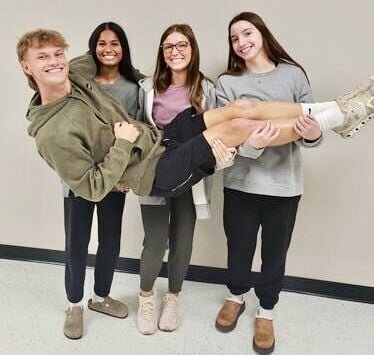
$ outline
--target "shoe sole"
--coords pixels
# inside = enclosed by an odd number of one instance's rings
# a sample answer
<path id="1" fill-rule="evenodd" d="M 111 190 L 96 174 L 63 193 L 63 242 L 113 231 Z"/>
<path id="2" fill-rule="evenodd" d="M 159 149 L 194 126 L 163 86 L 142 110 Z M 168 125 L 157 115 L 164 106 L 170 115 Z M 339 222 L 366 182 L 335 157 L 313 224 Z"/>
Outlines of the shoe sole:
<path id="1" fill-rule="evenodd" d="M 244 312 L 245 308 L 245 302 L 243 302 L 236 318 L 232 325 L 224 326 L 220 324 L 216 321 L 215 324 L 216 329 L 223 333 L 226 333 L 230 332 L 235 329 L 236 326 L 239 318 L 242 313 Z"/>
<path id="2" fill-rule="evenodd" d="M 84 336 L 82 335 L 79 337 L 70 337 L 64 333 L 64 336 L 70 340 L 78 340 L 82 338 Z"/>
<path id="3" fill-rule="evenodd" d="M 136 325 L 138 332 L 142 335 L 143 335 L 147 336 L 152 335 L 156 333 L 158 328 L 157 327 L 157 326 L 153 329 L 149 331 L 143 332 L 139 329 L 138 325 Z"/>
<path id="4" fill-rule="evenodd" d="M 355 136 L 360 130 L 362 128 L 367 125 L 370 121 L 374 120 L 374 114 L 372 114 L 358 124 L 348 132 L 347 133 L 343 133 L 341 134 L 343 138 L 351 138 Z"/>
<path id="5" fill-rule="evenodd" d="M 128 317 L 128 313 L 124 316 L 116 316 L 106 312 L 102 311 L 98 309 L 92 308 L 92 302 L 91 304 L 89 299 L 88 305 L 88 309 L 89 309 L 96 312 L 107 315 L 108 316 L 119 319 L 124 319 Z"/>
<path id="6" fill-rule="evenodd" d="M 147 336 L 154 335 L 156 333 L 157 329 L 155 331 L 151 332 L 144 332 L 146 333 L 141 332 L 138 328 L 138 332 L 142 335 Z"/>
<path id="7" fill-rule="evenodd" d="M 174 329 L 164 329 L 159 326 L 158 325 L 158 329 L 161 331 L 166 332 L 171 332 L 175 331 L 178 327 Z"/>
<path id="8" fill-rule="evenodd" d="M 264 348 L 258 347 L 255 341 L 254 337 L 253 336 L 253 340 L 252 344 L 253 350 L 257 353 L 261 355 L 267 355 L 273 353 L 275 346 L 275 340 L 274 342 L 270 348 Z"/>

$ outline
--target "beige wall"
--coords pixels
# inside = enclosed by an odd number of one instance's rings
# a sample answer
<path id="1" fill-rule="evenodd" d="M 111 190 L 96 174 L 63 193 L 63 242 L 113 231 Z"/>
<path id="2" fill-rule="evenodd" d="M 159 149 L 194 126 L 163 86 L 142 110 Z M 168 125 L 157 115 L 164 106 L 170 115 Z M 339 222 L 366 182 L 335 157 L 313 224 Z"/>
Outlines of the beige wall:
<path id="1" fill-rule="evenodd" d="M 85 50 L 89 34 L 99 22 L 113 20 L 123 25 L 127 32 L 133 53 L 134 64 L 146 73 L 151 75 L 159 38 L 165 27 L 174 22 L 187 22 L 193 27 L 200 43 L 203 71 L 214 79 L 225 67 L 227 55 L 226 28 L 231 17 L 242 10 L 256 11 L 262 16 L 278 39 L 296 60 L 303 64 L 309 75 L 316 100 L 325 100 L 345 91 L 373 72 L 373 24 L 374 2 L 370 0 L 360 0 L 344 3 L 338 0 L 324 1 L 257 1 L 238 0 L 234 2 L 210 0 L 198 2 L 160 0 L 156 2 L 67 0 L 50 2 L 33 0 L 17 2 L 2 0 L 0 6 L 0 19 L 2 38 L 2 49 L 0 72 L 3 84 L 1 89 L 2 123 L 0 134 L 1 163 L 0 244 L 8 244 L 53 249 L 64 249 L 62 204 L 61 191 L 58 179 L 37 155 L 33 142 L 26 134 L 25 112 L 31 93 L 16 62 L 15 47 L 16 40 L 23 32 L 40 27 L 54 28 L 63 32 L 71 43 L 70 56 L 78 55 Z M 287 271 L 289 275 L 356 284 L 374 286 L 373 189 L 374 162 L 372 137 L 374 133 L 374 123 L 357 138 L 345 142 L 330 133 L 321 147 L 304 153 L 305 179 L 305 193 L 301 203 L 292 245 L 289 254 Z M 217 175 L 213 209 L 215 216 L 210 222 L 198 222 L 192 264 L 224 267 L 226 250 L 221 218 L 222 202 L 220 177 Z M 122 256 L 138 258 L 141 250 L 142 229 L 136 196 L 130 195 L 127 202 L 124 223 Z M 256 255 L 256 268 L 260 262 Z M 93 240 L 91 251 L 96 247 Z"/>

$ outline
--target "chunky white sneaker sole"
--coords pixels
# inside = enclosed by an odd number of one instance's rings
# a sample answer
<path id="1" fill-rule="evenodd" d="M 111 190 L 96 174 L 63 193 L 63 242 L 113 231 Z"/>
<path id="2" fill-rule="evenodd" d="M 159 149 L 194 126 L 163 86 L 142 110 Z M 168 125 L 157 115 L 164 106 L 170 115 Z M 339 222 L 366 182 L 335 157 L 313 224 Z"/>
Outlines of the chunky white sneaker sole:
<path id="1" fill-rule="evenodd" d="M 351 138 L 364 127 L 368 123 L 374 119 L 374 75 L 366 81 L 350 92 L 337 98 L 336 101 L 340 109 L 345 115 L 345 124 L 334 129 L 335 132 L 339 134 L 344 138 Z"/>

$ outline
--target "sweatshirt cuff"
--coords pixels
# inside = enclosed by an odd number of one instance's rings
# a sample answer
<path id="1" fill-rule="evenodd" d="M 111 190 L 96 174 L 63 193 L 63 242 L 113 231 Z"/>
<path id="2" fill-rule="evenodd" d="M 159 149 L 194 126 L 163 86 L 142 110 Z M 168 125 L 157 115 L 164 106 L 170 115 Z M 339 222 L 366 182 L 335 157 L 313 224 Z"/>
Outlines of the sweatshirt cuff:
<path id="1" fill-rule="evenodd" d="M 248 144 L 242 144 L 238 149 L 238 155 L 249 158 L 254 159 L 256 159 L 260 157 L 263 153 L 265 148 L 257 149 L 254 148 Z"/>
<path id="2" fill-rule="evenodd" d="M 318 139 L 314 140 L 309 140 L 303 139 L 302 142 L 303 146 L 306 147 L 315 147 L 322 143 L 323 138 L 323 134 L 321 133 L 320 137 Z"/>

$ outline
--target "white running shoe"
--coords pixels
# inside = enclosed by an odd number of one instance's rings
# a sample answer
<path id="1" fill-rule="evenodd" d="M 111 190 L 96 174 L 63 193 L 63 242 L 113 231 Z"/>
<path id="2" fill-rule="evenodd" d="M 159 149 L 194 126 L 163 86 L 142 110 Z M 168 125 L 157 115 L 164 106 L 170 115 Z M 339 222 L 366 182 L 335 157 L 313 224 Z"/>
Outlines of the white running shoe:
<path id="1" fill-rule="evenodd" d="M 350 138 L 369 122 L 374 119 L 374 75 L 350 92 L 337 98 L 336 101 L 340 109 L 345 115 L 345 120 L 344 124 L 334 129 L 335 132 L 339 134 L 344 138 Z"/>

